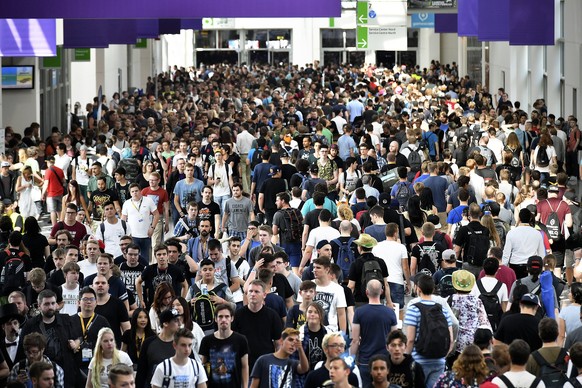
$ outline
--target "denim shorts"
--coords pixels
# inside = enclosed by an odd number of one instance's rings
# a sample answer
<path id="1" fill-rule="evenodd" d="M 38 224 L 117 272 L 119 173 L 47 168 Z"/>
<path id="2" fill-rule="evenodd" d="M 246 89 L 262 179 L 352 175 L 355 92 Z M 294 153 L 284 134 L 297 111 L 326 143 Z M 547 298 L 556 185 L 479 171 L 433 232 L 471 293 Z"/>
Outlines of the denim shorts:
<path id="1" fill-rule="evenodd" d="M 401 309 L 404 308 L 404 292 L 405 290 L 404 285 L 388 282 L 389 287 L 390 289 L 390 293 L 391 299 L 393 303 L 398 303 Z"/>

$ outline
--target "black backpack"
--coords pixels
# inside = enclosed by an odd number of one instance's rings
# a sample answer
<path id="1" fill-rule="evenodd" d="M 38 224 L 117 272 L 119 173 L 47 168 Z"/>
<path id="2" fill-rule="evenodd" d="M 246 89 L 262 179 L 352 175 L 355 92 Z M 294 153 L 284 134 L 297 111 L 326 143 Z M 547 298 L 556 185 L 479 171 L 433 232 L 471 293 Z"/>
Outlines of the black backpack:
<path id="1" fill-rule="evenodd" d="M 287 242 L 302 242 L 303 224 L 303 217 L 300 211 L 297 209 L 289 207 L 281 210 L 283 214 L 285 229 L 286 237 Z"/>
<path id="2" fill-rule="evenodd" d="M 364 297 L 366 297 L 365 293 L 368 282 L 374 279 L 378 280 L 382 284 L 384 284 L 383 279 L 381 268 L 377 258 L 366 260 L 363 263 L 361 281 L 361 285 L 360 289 Z"/>
<path id="3" fill-rule="evenodd" d="M 558 214 L 558 211 L 562 203 L 560 200 L 558 207 L 554 210 L 549 202 L 546 198 L 546 201 L 551 211 L 548 216 L 545 224 L 548 232 L 548 237 L 556 242 L 562 238 L 562 233 L 561 226 Z"/>
<path id="4" fill-rule="evenodd" d="M 398 187 L 395 197 L 398 201 L 400 207 L 407 211 L 408 208 L 408 202 L 411 196 L 412 196 L 413 190 L 410 183 L 406 182 L 399 182 L 397 183 Z"/>
<path id="5" fill-rule="evenodd" d="M 123 167 L 126 172 L 125 176 L 128 181 L 132 183 L 136 183 L 136 180 L 139 175 L 141 171 L 141 168 L 136 158 L 126 158 L 119 161 L 118 168 Z"/>
<path id="6" fill-rule="evenodd" d="M 550 161 L 547 152 L 547 147 L 545 146 L 538 146 L 538 150 L 536 156 L 536 163 L 538 167 L 548 167 L 550 163 Z"/>
<path id="7" fill-rule="evenodd" d="M 251 171 L 253 171 L 256 166 L 262 162 L 262 156 L 263 150 L 260 148 L 256 148 L 254 152 L 252 157 L 250 167 L 251 165 Z"/>
<path id="8" fill-rule="evenodd" d="M 420 146 L 416 149 L 412 149 L 412 148 L 408 146 L 409 147 L 405 147 L 410 150 L 410 152 L 407 158 L 410 166 L 411 172 L 416 172 L 420 171 L 422 160 L 420 153 Z"/>
<path id="9" fill-rule="evenodd" d="M 484 306 L 488 318 L 494 332 L 497 328 L 500 322 L 503 312 L 500 301 L 498 297 L 497 293 L 505 283 L 498 281 L 494 288 L 489 292 L 486 291 L 484 287 L 481 278 L 475 282 L 480 292 L 479 298 L 482 302 Z"/>
<path id="10" fill-rule="evenodd" d="M 22 258 L 26 254 L 20 251 L 15 255 L 10 249 L 6 248 L 4 251 L 7 255 L 5 263 L 0 274 L 0 282 L 3 287 L 3 292 L 6 296 L 10 292 L 22 289 L 26 283 L 25 271 L 26 271 L 24 262 Z"/>
<path id="11" fill-rule="evenodd" d="M 446 356 L 450 347 L 450 334 L 447 320 L 442 310 L 442 306 L 436 302 L 432 305 L 427 305 L 419 302 L 413 305 L 420 310 L 420 324 L 419 333 L 415 342 L 415 346 L 417 353 L 426 358 L 433 359 L 442 358 Z"/>
<path id="12" fill-rule="evenodd" d="M 438 264 L 437 257 L 431 257 L 431 253 L 434 255 L 437 251 L 436 247 L 436 243 L 429 247 L 425 247 L 418 245 L 421 257 L 418 263 L 417 268 L 421 269 L 420 271 L 425 273 L 431 276 L 435 273 L 438 268 Z"/>
<path id="13" fill-rule="evenodd" d="M 215 322 L 216 306 L 211 302 L 210 296 L 215 295 L 224 298 L 225 296 L 225 288 L 228 286 L 222 282 L 219 286 L 205 294 L 202 293 L 196 284 L 193 285 L 195 301 L 193 307 L 193 320 L 200 326 L 203 331 L 212 330 L 215 328 Z"/>
<path id="14" fill-rule="evenodd" d="M 568 378 L 566 374 L 568 365 L 567 356 L 567 349 L 562 348 L 554 363 L 550 363 L 542 356 L 538 350 L 533 352 L 532 356 L 540 367 L 540 377 L 547 388 L 552 388 L 563 387 Z"/>
<path id="15" fill-rule="evenodd" d="M 435 231 L 435 233 L 433 237 L 433 241 L 439 245 L 442 249 L 443 251 L 447 249 L 448 249 L 448 245 L 444 233 L 437 231 Z"/>
<path id="16" fill-rule="evenodd" d="M 489 235 L 487 229 L 477 230 L 473 229 L 470 225 L 466 225 L 469 232 L 468 237 L 469 241 L 467 250 L 464 255 L 465 261 L 474 266 L 478 266 L 479 267 L 483 265 L 483 260 L 487 257 L 487 253 L 490 246 Z"/>
<path id="17" fill-rule="evenodd" d="M 508 378 L 504 375 L 498 375 L 497 377 L 505 384 L 507 388 L 516 388 Z M 537 387 L 541 380 L 541 378 L 537 377 L 535 379 L 530 386 L 530 388 L 537 388 Z"/>

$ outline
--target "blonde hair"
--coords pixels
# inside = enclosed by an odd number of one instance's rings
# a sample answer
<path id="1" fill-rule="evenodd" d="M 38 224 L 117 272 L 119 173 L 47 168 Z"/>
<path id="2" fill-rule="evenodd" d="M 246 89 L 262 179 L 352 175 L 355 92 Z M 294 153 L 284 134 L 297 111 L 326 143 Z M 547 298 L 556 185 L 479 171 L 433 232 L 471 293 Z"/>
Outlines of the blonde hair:
<path id="1" fill-rule="evenodd" d="M 91 382 L 94 387 L 101 387 L 100 376 L 100 372 L 103 362 L 103 352 L 101 344 L 105 334 L 109 334 L 113 337 L 115 342 L 115 337 L 113 332 L 111 328 L 105 327 L 99 330 L 97 339 L 93 355 L 94 364 L 91 370 Z M 111 365 L 117 365 L 120 361 L 120 354 L 118 349 L 114 346 L 112 361 Z"/>
<path id="2" fill-rule="evenodd" d="M 496 229 L 493 217 L 491 215 L 487 214 L 488 215 L 484 215 L 481 219 L 481 224 L 486 227 L 489 231 L 489 237 L 490 241 L 494 243 L 496 247 L 501 247 L 501 242 L 499 234 Z"/>
<path id="3" fill-rule="evenodd" d="M 353 212 L 350 207 L 346 204 L 343 204 L 337 207 L 337 213 L 340 219 L 350 221 L 354 218 L 354 216 Z"/>
<path id="4" fill-rule="evenodd" d="M 28 273 L 27 280 L 31 282 L 34 285 L 38 285 L 46 282 L 46 274 L 44 270 L 40 268 L 34 268 Z"/>

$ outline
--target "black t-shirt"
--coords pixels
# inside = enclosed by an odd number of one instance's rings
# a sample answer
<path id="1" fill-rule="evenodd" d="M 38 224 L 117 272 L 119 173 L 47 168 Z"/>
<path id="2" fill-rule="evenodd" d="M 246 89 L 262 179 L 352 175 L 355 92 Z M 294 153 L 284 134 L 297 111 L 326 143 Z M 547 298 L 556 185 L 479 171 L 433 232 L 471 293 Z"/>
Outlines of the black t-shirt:
<path id="1" fill-rule="evenodd" d="M 34 234 L 25 233 L 22 237 L 22 241 L 25 246 L 29 249 L 33 268 L 43 268 L 45 263 L 44 256 L 46 247 L 49 246 L 47 238 L 41 234 Z"/>
<path id="2" fill-rule="evenodd" d="M 90 318 L 84 319 L 84 326 L 87 330 L 81 341 L 82 348 L 86 347 L 94 350 L 98 335 L 100 329 L 106 327 L 110 328 L 111 326 L 106 318 L 96 313 L 92 321 L 89 322 Z M 83 333 L 81 322 L 81 317 L 78 315 L 73 315 L 71 319 L 73 325 L 79 332 Z M 89 361 L 81 364 L 88 367 Z M 120 348 L 122 344 L 116 344 Z"/>
<path id="3" fill-rule="evenodd" d="M 350 269 L 348 277 L 350 281 L 355 281 L 355 288 L 353 294 L 356 302 L 368 302 L 368 298 L 365 294 L 365 285 L 363 290 L 362 279 L 362 274 L 365 261 L 374 260 L 378 262 L 383 278 L 388 278 L 388 271 L 385 263 L 383 260 L 376 257 L 370 252 L 361 255 L 352 265 Z"/>
<path id="4" fill-rule="evenodd" d="M 416 364 L 414 368 L 412 367 L 413 360 L 412 356 L 408 354 L 404 354 L 404 360 L 399 364 L 392 364 L 388 378 L 389 383 L 398 385 L 405 388 L 425 387 L 424 376 L 422 369 L 419 364 Z"/>
<path id="5" fill-rule="evenodd" d="M 113 201 L 118 201 L 119 199 L 116 192 L 111 189 L 107 189 L 104 191 L 96 190 L 91 193 L 90 203 L 92 204 L 93 219 L 98 220 L 103 220 L 103 206 L 106 202 Z"/>
<path id="6" fill-rule="evenodd" d="M 205 356 L 210 365 L 208 376 L 208 385 L 213 387 L 220 388 L 240 387 L 242 382 L 241 377 L 242 367 L 241 360 L 244 355 L 248 354 L 248 345 L 246 337 L 237 333 L 233 332 L 231 336 L 225 339 L 217 339 L 214 334 L 206 335 L 201 342 L 199 354 Z"/>
<path id="7" fill-rule="evenodd" d="M 425 241 L 414 246 L 411 253 L 411 256 L 417 259 L 417 268 L 416 272 L 424 272 L 430 276 L 434 275 L 434 274 L 440 267 L 442 259 L 442 253 L 444 250 L 442 246 L 438 243 L 434 241 Z M 432 267 L 429 263 L 427 266 L 423 259 L 426 254 L 431 261 Z"/>
<path id="8" fill-rule="evenodd" d="M 130 182 L 127 182 L 125 186 L 120 185 L 117 181 L 114 186 L 120 202 L 120 204 L 123 204 L 126 200 L 130 198 L 129 190 Z"/>
<path id="9" fill-rule="evenodd" d="M 298 172 L 297 168 L 294 165 L 290 164 L 282 164 L 281 167 L 282 173 L 282 177 L 283 179 L 287 180 L 289 189 L 290 188 L 294 186 L 291 185 L 292 179 L 291 181 L 292 176 Z M 297 177 L 293 180 L 296 181 L 300 179 L 301 178 Z M 300 185 L 301 181 L 299 181 Z"/>
<path id="10" fill-rule="evenodd" d="M 453 242 L 454 244 L 463 248 L 463 261 L 466 261 L 465 255 L 469 248 L 469 241 L 470 243 L 469 234 L 469 227 L 476 231 L 482 231 L 487 236 L 489 236 L 489 230 L 478 221 L 470 221 L 467 225 L 463 226 L 459 229 L 456 237 Z"/>
<path id="11" fill-rule="evenodd" d="M 184 278 L 180 269 L 170 263 L 166 270 L 159 269 L 157 264 L 152 264 L 144 269 L 141 275 L 143 283 L 143 288 L 148 291 L 144 293 L 143 297 L 147 299 L 146 306 L 149 306 L 153 301 L 155 290 L 160 283 L 167 282 L 172 285 L 176 294 L 181 296 L 182 285 Z"/>
<path id="12" fill-rule="evenodd" d="M 137 266 L 131 268 L 126 262 L 122 262 L 119 267 L 121 272 L 121 278 L 125 285 L 127 290 L 135 293 L 135 284 L 136 280 L 143 272 L 146 267 L 142 264 L 138 262 Z"/>
<path id="13" fill-rule="evenodd" d="M 329 370 L 323 364 L 321 367 L 313 371 L 308 374 L 304 384 L 304 388 L 318 388 L 322 387 L 323 383 L 330 380 Z M 359 382 L 357 376 L 353 373 L 349 373 L 348 380 L 349 384 L 355 387 L 359 386 Z"/>
<path id="14" fill-rule="evenodd" d="M 409 253 L 411 244 L 418 243 L 418 238 L 416 234 L 415 229 L 407 218 L 398 213 L 395 209 L 385 208 L 384 211 L 384 221 L 386 224 L 391 223 L 396 223 L 401 230 L 400 225 L 401 219 L 405 228 L 410 228 L 411 232 L 410 236 L 405 236 L 405 244 Z M 404 234 L 404 231 L 400 231 L 401 234 Z"/>
<path id="15" fill-rule="evenodd" d="M 26 297 L 26 302 L 29 307 L 37 303 L 38 297 L 39 292 L 38 292 L 32 287 L 31 283 L 27 283 L 27 284 L 22 290 L 22 291 Z M 45 289 L 53 291 L 57 296 L 57 303 L 61 303 L 63 300 L 62 295 L 62 291 L 59 287 L 48 282 L 45 282 Z"/>
<path id="16" fill-rule="evenodd" d="M 304 220 L 304 225 L 308 225 L 310 231 L 318 227 L 319 227 L 319 221 L 318 219 L 319 215 L 323 209 L 317 209 L 317 208 L 310 211 L 305 215 Z"/>
<path id="17" fill-rule="evenodd" d="M 124 304 L 117 298 L 111 295 L 109 299 L 106 304 L 100 305 L 98 303 L 95 309 L 95 313 L 101 315 L 107 319 L 114 334 L 117 346 L 120 347 L 121 345 L 121 323 L 130 321 L 127 310 Z"/>
<path id="18" fill-rule="evenodd" d="M 532 352 L 542 347 L 542 342 L 538 334 L 538 329 L 539 319 L 532 315 L 517 313 L 519 314 L 504 315 L 502 318 L 494 338 L 504 343 L 509 344 L 516 339 L 522 339 L 528 343 Z"/>
<path id="19" fill-rule="evenodd" d="M 220 206 L 216 202 L 212 201 L 208 205 L 201 201 L 198 204 L 198 220 L 197 224 L 200 224 L 200 221 L 209 219 L 211 223 L 211 230 L 210 234 L 213 236 L 217 227 L 215 224 L 215 215 L 220 215 Z"/>
<path id="20" fill-rule="evenodd" d="M 52 273 L 48 279 L 48 283 L 58 287 L 65 283 L 65 278 L 62 269 L 60 270 L 53 269 Z M 80 271 L 79 273 L 79 279 L 78 281 L 79 285 L 80 285 L 84 284 L 84 276 Z"/>
<path id="21" fill-rule="evenodd" d="M 285 180 L 281 178 L 270 178 L 265 180 L 258 192 L 264 194 L 264 206 L 263 204 L 265 210 L 276 210 L 276 194 L 287 191 L 289 187 Z"/>
<path id="22" fill-rule="evenodd" d="M 294 296 L 294 292 L 289 282 L 285 276 L 278 273 L 274 273 L 273 281 L 271 289 L 271 293 L 276 293 L 280 296 L 285 300 L 290 297 Z"/>

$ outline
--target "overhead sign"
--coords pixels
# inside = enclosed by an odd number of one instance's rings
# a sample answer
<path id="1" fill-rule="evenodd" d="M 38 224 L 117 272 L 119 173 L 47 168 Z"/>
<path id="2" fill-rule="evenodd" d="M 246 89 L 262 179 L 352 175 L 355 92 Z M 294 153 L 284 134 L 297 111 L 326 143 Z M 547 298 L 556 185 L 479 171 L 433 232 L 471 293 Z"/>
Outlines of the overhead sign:
<path id="1" fill-rule="evenodd" d="M 435 15 L 432 13 L 417 13 L 411 15 L 411 28 L 434 28 L 435 24 Z"/>
<path id="2" fill-rule="evenodd" d="M 397 1 L 392 0 L 390 1 L 358 1 L 356 8 L 356 22 L 358 26 L 381 26 L 385 25 L 396 26 L 405 26 L 407 14 L 406 2 L 401 0 Z"/>
<path id="3" fill-rule="evenodd" d="M 444 9 L 449 12 L 457 7 L 457 0 L 408 0 L 408 10 L 419 11 L 429 9 L 432 11 L 436 11 Z"/>
<path id="4" fill-rule="evenodd" d="M 368 50 L 404 51 L 407 51 L 407 28 L 398 26 L 365 27 L 358 26 L 356 32 L 357 42 L 356 40 L 357 49 Z"/>

